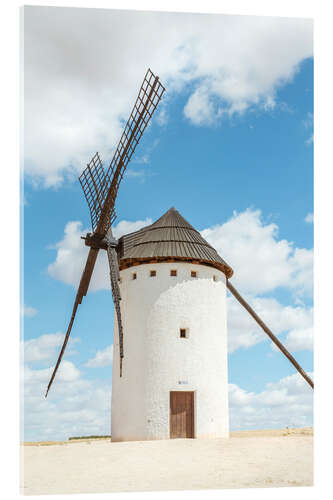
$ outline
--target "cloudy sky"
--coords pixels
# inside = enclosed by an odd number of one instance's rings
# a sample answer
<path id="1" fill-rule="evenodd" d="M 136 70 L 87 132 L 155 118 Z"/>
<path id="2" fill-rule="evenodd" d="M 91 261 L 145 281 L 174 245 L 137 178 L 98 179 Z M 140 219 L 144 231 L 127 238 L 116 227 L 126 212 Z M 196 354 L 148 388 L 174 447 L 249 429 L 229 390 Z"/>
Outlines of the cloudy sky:
<path id="1" fill-rule="evenodd" d="M 105 255 L 100 255 L 88 295 L 79 310 L 66 356 L 47 400 L 43 396 L 67 327 L 87 250 L 80 236 L 90 230 L 89 214 L 77 178 L 96 150 L 108 165 L 147 68 L 151 67 L 168 90 L 130 165 L 120 188 L 114 232 L 118 236 L 153 222 L 173 205 L 199 231 L 234 269 L 233 283 L 312 377 L 313 303 L 312 295 L 313 243 L 313 90 L 312 21 L 300 19 L 272 18 L 38 7 L 24 7 L 24 303 L 22 310 L 24 325 L 22 378 L 25 388 L 24 440 L 65 439 L 72 435 L 109 434 L 113 314 Z M 231 295 L 228 299 L 230 429 L 264 428 L 312 425 L 312 390 L 275 348 Z"/>

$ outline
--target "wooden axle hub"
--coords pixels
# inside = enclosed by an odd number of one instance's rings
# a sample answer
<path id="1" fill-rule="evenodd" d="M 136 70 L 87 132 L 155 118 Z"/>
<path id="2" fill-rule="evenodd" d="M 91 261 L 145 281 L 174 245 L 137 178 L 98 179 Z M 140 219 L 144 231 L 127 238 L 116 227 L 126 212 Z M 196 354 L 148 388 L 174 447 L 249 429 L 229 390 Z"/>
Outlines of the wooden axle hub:
<path id="1" fill-rule="evenodd" d="M 85 245 L 96 249 L 102 249 L 107 250 L 107 242 L 104 236 L 99 235 L 90 233 L 86 233 L 88 234 L 84 237 L 80 236 L 82 237 L 80 238 L 85 240 Z"/>

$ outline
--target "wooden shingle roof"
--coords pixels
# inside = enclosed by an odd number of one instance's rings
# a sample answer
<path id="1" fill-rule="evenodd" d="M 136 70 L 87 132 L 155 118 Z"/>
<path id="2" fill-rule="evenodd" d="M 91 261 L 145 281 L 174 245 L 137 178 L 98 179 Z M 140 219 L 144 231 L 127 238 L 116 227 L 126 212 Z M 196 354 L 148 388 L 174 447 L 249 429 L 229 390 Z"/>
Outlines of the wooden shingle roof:
<path id="1" fill-rule="evenodd" d="M 197 230 L 182 217 L 176 209 L 172 207 L 154 223 L 135 232 L 122 236 L 119 240 L 118 253 L 120 269 L 144 262 L 174 260 L 195 262 L 212 266 L 222 270 L 228 278 L 232 276 L 233 272 L 232 268 L 220 257 L 216 251 L 200 234 Z"/>

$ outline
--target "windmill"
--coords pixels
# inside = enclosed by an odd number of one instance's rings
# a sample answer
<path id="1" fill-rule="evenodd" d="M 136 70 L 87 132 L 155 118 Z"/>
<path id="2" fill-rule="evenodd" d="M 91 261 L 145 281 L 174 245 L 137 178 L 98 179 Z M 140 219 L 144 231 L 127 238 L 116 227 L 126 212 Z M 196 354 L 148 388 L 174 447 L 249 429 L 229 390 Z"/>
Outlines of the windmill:
<path id="1" fill-rule="evenodd" d="M 173 207 L 151 225 L 121 237 L 118 242 L 113 236 L 111 226 L 115 219 L 115 202 L 121 179 L 140 139 L 165 90 L 158 77 L 148 70 L 110 166 L 105 172 L 97 152 L 79 178 L 90 212 L 93 232 L 84 237 L 85 243 L 90 249 L 75 300 L 73 311 L 61 350 L 46 392 L 47 396 L 63 356 L 78 307 L 87 292 L 99 250 L 107 250 L 112 294 L 115 309 L 113 373 L 112 380 L 112 440 L 163 439 L 173 437 L 228 436 L 227 336 L 226 321 L 226 289 L 228 289 L 288 359 L 313 389 L 313 381 L 230 282 L 233 271 L 211 245 Z M 126 369 L 123 376 L 124 342 L 124 330 L 126 334 Z M 122 315 L 120 305 L 122 286 L 122 295 Z"/>
<path id="2" fill-rule="evenodd" d="M 125 374 L 123 378 L 117 377 L 120 346 L 117 340 L 117 322 L 114 326 L 114 335 L 112 375 L 111 430 L 112 441 L 149 440 L 155 439 L 229 437 L 228 372 L 227 291 L 228 289 L 313 388 L 312 380 L 231 283 L 233 269 L 203 237 L 175 208 L 171 208 L 152 224 L 132 233 L 121 236 L 117 249 L 121 280 L 122 308 L 126 334 L 126 345 Z"/>
<path id="3" fill-rule="evenodd" d="M 71 318 L 60 353 L 47 388 L 46 397 L 52 384 L 62 359 L 70 334 L 78 307 L 87 293 L 99 250 L 101 248 L 106 250 L 109 264 L 112 295 L 118 323 L 120 354 L 120 376 L 122 376 L 122 360 L 124 356 L 123 343 L 123 330 L 120 306 L 119 273 L 116 249 L 117 241 L 113 236 L 111 226 L 116 218 L 115 209 L 115 203 L 120 183 L 124 175 L 127 166 L 165 90 L 158 77 L 148 68 L 137 98 L 108 169 L 104 171 L 98 152 L 94 155 L 79 178 L 90 212 L 92 228 L 93 232 L 86 235 L 85 244 L 90 247 L 87 259 L 81 278 L 76 297 Z"/>

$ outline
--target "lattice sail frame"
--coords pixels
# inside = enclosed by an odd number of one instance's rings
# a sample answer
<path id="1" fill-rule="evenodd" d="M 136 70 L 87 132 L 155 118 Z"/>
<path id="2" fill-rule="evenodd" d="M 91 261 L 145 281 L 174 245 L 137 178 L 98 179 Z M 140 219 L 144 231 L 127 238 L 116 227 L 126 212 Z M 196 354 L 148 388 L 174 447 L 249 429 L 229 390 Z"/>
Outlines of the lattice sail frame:
<path id="1" fill-rule="evenodd" d="M 99 154 L 97 152 L 88 164 L 86 169 L 84 170 L 79 178 L 80 183 L 86 199 L 90 212 L 93 233 L 96 230 L 98 222 L 100 218 L 105 199 L 108 191 L 108 185 L 112 182 L 107 178 L 107 174 L 105 174 Z M 111 224 L 113 223 L 116 217 L 114 210 L 110 217 Z"/>
<path id="2" fill-rule="evenodd" d="M 117 187 L 119 186 L 123 173 L 133 154 L 140 139 L 160 100 L 165 90 L 157 77 L 148 69 L 138 95 L 130 116 L 126 124 L 122 135 L 107 172 L 107 177 L 111 180 L 121 159 L 122 162 L 122 174 L 118 179 Z"/>
<path id="3" fill-rule="evenodd" d="M 165 90 L 158 77 L 156 77 L 149 68 L 142 84 L 137 98 L 123 132 L 111 162 L 106 172 L 104 171 L 101 160 L 97 152 L 79 178 L 90 212 L 93 232 L 95 232 L 101 215 L 103 206 L 111 186 L 113 192 L 110 200 L 109 198 L 110 209 L 103 232 L 106 232 L 108 228 L 114 221 L 116 217 L 114 209 L 115 200 L 119 186 L 127 166 L 140 140 L 142 135 L 150 120 Z"/>

